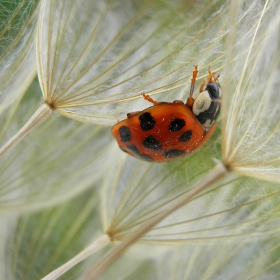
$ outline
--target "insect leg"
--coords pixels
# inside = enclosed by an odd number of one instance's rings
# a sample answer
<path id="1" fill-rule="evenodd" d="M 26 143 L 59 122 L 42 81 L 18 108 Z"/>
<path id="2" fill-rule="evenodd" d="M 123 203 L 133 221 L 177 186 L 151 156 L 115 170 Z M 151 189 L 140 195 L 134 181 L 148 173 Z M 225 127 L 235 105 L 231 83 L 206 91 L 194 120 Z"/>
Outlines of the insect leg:
<path id="1" fill-rule="evenodd" d="M 147 95 L 143 92 L 141 93 L 144 99 L 154 104 L 154 105 L 158 105 L 162 103 L 163 102 L 156 101 L 152 99 L 149 95 Z"/>
<path id="2" fill-rule="evenodd" d="M 189 108 L 193 108 L 192 107 L 194 103 L 193 93 L 194 91 L 194 86 L 195 84 L 198 71 L 198 65 L 196 65 L 194 66 L 194 70 L 193 72 L 191 81 L 190 92 L 189 96 L 187 100 L 187 105 Z"/>

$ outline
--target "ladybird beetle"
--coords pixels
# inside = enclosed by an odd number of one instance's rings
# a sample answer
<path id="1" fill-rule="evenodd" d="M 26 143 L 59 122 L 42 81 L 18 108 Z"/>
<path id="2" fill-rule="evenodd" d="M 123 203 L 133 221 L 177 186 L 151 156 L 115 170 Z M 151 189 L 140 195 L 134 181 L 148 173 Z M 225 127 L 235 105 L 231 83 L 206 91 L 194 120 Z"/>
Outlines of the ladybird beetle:
<path id="1" fill-rule="evenodd" d="M 194 66 L 191 82 L 190 93 L 185 105 L 183 101 L 176 100 L 172 103 L 155 101 L 148 95 L 142 93 L 143 98 L 155 105 L 139 112 L 128 113 L 126 119 L 113 126 L 112 133 L 116 139 L 121 150 L 133 156 L 146 161 L 153 162 L 164 162 L 173 160 L 188 154 L 204 144 L 213 133 L 216 127 L 216 120 L 220 112 L 221 100 L 221 90 L 217 75 L 211 72 L 210 66 L 208 70 L 208 81 L 205 81 L 201 84 L 199 93 L 196 98 L 193 97 L 194 87 L 198 70 L 198 66 Z"/>

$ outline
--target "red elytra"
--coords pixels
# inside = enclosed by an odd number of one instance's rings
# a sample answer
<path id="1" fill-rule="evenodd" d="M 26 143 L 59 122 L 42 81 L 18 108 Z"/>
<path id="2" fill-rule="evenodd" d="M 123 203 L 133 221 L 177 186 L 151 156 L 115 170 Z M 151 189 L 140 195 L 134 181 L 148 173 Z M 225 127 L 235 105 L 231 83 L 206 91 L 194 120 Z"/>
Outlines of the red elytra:
<path id="1" fill-rule="evenodd" d="M 213 98 L 212 90 L 211 86 L 215 83 L 219 86 L 217 82 L 218 77 L 211 73 L 210 68 L 209 71 L 208 90 L 207 95 L 197 102 L 192 97 L 194 85 L 198 71 L 196 65 L 193 74 L 190 97 L 185 105 L 182 101 L 175 101 L 172 103 L 154 101 L 149 96 L 142 93 L 143 97 L 155 105 L 140 112 L 128 113 L 126 119 L 113 126 L 112 133 L 116 139 L 120 148 L 125 152 L 140 159 L 151 162 L 163 162 L 170 161 L 185 156 L 204 144 L 214 132 L 216 128 L 215 121 L 219 113 L 220 106 L 220 97 L 219 92 L 214 92 L 219 98 Z M 198 115 L 194 115 L 193 106 L 197 108 L 196 112 L 202 108 Z M 201 85 L 200 92 L 203 92 L 206 81 Z M 201 105 L 206 102 L 210 103 L 206 109 Z M 207 127 L 200 122 L 207 122 Z M 210 120 L 211 125 L 208 126 Z"/>

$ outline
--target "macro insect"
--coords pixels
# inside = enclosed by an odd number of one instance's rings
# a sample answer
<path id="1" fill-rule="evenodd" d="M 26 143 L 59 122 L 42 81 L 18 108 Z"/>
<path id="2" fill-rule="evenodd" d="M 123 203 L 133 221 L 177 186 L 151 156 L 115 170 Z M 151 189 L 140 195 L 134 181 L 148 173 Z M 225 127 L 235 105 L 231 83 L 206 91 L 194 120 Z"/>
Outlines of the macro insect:
<path id="1" fill-rule="evenodd" d="M 211 72 L 210 66 L 208 70 L 208 79 L 201 84 L 199 93 L 194 99 L 193 94 L 198 70 L 198 66 L 194 66 L 194 70 L 192 76 L 189 96 L 186 103 L 177 99 L 172 103 L 155 101 L 148 95 L 142 93 L 143 98 L 154 105 L 142 111 L 129 113 L 127 115 L 127 119 L 119 122 L 112 127 L 112 133 L 116 139 L 121 150 L 133 156 L 146 161 L 153 162 L 163 162 L 170 161 L 185 156 L 200 147 L 206 142 L 216 129 L 216 120 L 219 114 L 221 105 L 221 89 L 218 80 L 219 76 Z"/>

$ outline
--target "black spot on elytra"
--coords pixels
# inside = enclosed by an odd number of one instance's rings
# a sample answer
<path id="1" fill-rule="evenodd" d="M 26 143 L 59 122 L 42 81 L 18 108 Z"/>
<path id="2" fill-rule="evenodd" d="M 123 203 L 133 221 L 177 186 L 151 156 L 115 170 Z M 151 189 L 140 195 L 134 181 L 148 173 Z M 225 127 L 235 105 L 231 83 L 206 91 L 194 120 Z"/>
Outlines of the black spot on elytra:
<path id="1" fill-rule="evenodd" d="M 161 146 L 158 140 L 152 136 L 149 136 L 145 138 L 142 144 L 143 144 L 143 146 L 151 150 L 156 151 L 161 150 Z"/>
<path id="2" fill-rule="evenodd" d="M 127 149 L 128 149 L 136 155 L 134 156 L 136 156 L 141 159 L 149 162 L 153 162 L 154 160 L 151 156 L 145 155 L 140 153 L 139 149 L 134 145 L 126 145 Z M 123 149 L 121 149 L 125 151 L 127 150 Z"/>
<path id="3" fill-rule="evenodd" d="M 187 142 L 191 140 L 192 136 L 192 130 L 189 130 L 185 132 L 180 136 L 179 141 L 182 142 Z"/>
<path id="4" fill-rule="evenodd" d="M 119 131 L 119 132 L 121 139 L 122 142 L 127 142 L 131 140 L 131 136 L 130 129 L 126 126 L 121 126 L 118 131 Z"/>
<path id="5" fill-rule="evenodd" d="M 186 123 L 184 119 L 174 118 L 169 126 L 169 130 L 175 132 L 179 131 L 184 127 Z"/>
<path id="6" fill-rule="evenodd" d="M 156 122 L 155 121 L 151 114 L 149 112 L 145 112 L 147 113 L 144 113 L 139 116 L 140 126 L 144 131 L 146 131 L 150 130 L 154 127 Z"/>
<path id="7" fill-rule="evenodd" d="M 205 124 L 207 120 L 211 120 L 211 123 L 214 124 L 214 122 L 217 118 L 220 112 L 220 102 L 218 101 L 212 101 L 210 107 L 206 110 L 198 115 L 196 117 L 201 124 Z"/>
<path id="8" fill-rule="evenodd" d="M 170 150 L 162 153 L 163 157 L 168 158 L 174 158 L 182 155 L 186 152 L 182 150 L 178 150 L 175 149 L 171 150 Z"/>
<path id="9" fill-rule="evenodd" d="M 140 152 L 138 148 L 134 145 L 128 145 L 127 143 L 126 147 L 132 152 L 138 155 L 139 153 L 140 155 Z"/>

